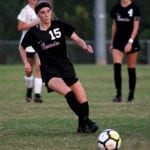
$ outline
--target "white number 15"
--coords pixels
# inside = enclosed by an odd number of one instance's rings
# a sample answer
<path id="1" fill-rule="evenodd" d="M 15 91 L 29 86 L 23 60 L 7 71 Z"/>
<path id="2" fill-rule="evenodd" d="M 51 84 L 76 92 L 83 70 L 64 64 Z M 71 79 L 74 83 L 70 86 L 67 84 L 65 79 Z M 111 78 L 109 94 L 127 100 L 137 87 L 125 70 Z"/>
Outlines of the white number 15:
<path id="1" fill-rule="evenodd" d="M 52 31 L 49 31 L 49 33 L 51 36 L 51 40 L 55 40 L 56 38 L 60 38 L 61 37 L 61 33 L 59 28 L 55 28 L 57 29 L 53 29 Z"/>

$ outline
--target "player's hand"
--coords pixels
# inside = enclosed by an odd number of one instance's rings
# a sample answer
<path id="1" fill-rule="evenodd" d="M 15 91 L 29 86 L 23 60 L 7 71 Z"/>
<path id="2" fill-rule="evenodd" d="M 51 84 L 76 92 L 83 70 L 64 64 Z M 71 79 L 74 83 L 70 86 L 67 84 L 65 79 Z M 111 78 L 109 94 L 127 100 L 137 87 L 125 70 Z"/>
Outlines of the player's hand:
<path id="1" fill-rule="evenodd" d="M 29 72 L 28 73 L 32 71 L 31 65 L 29 63 L 25 63 L 24 68 L 25 72 Z"/>
<path id="2" fill-rule="evenodd" d="M 110 53 L 112 53 L 113 47 L 112 43 L 111 45 L 110 43 L 109 48 Z"/>
<path id="3" fill-rule="evenodd" d="M 93 47 L 90 45 L 85 45 L 87 46 L 83 49 L 86 51 L 90 53 L 94 53 Z"/>
<path id="4" fill-rule="evenodd" d="M 125 46 L 125 53 L 129 53 L 131 51 L 132 47 L 132 43 L 130 43 L 128 42 Z"/>

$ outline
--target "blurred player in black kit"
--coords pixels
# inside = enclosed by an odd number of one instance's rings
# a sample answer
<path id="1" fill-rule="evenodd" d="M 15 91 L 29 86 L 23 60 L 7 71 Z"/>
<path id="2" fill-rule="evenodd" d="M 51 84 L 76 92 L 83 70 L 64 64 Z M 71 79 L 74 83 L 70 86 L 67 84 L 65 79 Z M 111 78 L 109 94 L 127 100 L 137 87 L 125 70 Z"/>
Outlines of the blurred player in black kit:
<path id="1" fill-rule="evenodd" d="M 91 121 L 89 118 L 89 107 L 88 102 L 85 91 L 82 85 L 78 79 L 75 72 L 74 68 L 67 56 L 66 45 L 66 41 L 65 37 L 67 36 L 83 49 L 90 53 L 94 53 L 93 49 L 91 45 L 87 45 L 84 40 L 79 37 L 75 32 L 75 28 L 70 25 L 61 21 L 56 20 L 52 20 L 52 12 L 50 4 L 46 0 L 38 1 L 35 7 L 35 11 L 38 16 L 40 20 L 39 24 L 31 28 L 26 34 L 21 44 L 20 50 L 20 54 L 24 63 L 24 67 L 26 71 L 30 71 L 31 67 L 27 60 L 25 53 L 25 48 L 31 45 L 35 49 L 39 56 L 41 63 L 41 71 L 42 77 L 49 92 L 54 91 L 60 94 L 66 98 L 67 102 L 70 107 L 78 117 L 79 119 L 77 133 L 93 133 L 97 131 L 98 127 L 95 122 Z"/>
<path id="2" fill-rule="evenodd" d="M 112 28 L 112 32 L 111 43 L 109 48 L 112 54 L 114 66 L 114 79 L 116 91 L 116 95 L 113 100 L 115 102 L 121 102 L 122 100 L 122 84 L 121 65 L 123 60 L 124 54 L 124 52 L 127 56 L 128 73 L 129 77 L 129 94 L 127 100 L 127 102 L 132 102 L 134 99 L 134 95 L 136 83 L 136 63 L 138 55 L 138 51 L 140 50 L 140 47 L 138 39 L 138 34 L 140 23 L 140 18 L 141 14 L 139 9 L 137 5 L 130 0 L 122 0 L 117 4 L 113 6 L 111 12 L 111 16 L 113 19 Z"/>

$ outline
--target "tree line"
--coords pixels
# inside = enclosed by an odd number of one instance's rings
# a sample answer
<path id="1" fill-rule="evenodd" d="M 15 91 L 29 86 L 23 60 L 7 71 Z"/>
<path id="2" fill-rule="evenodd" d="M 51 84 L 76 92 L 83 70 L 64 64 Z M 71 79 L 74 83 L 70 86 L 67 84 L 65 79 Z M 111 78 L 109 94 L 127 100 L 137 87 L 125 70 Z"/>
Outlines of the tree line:
<path id="1" fill-rule="evenodd" d="M 58 19 L 65 21 L 71 24 L 76 27 L 76 32 L 79 32 L 82 37 L 88 40 L 93 40 L 94 38 L 94 0 L 93 1 L 89 0 L 68 0 L 64 1 L 58 0 L 54 0 L 52 1 L 53 7 L 53 9 Z M 18 40 L 20 37 L 21 32 L 18 32 L 17 27 L 17 16 L 23 6 L 25 5 L 23 0 L 9 1 L 11 0 L 5 0 L 5 3 L 4 1 L 0 1 L 0 7 L 1 5 L 0 14 L 0 40 Z M 150 37 L 150 16 L 149 18 L 150 11 L 149 7 L 150 5 L 150 1 L 148 0 L 144 0 L 144 2 L 140 0 L 136 0 L 135 2 L 139 7 L 141 10 L 142 16 L 141 21 L 140 34 L 140 38 L 143 39 L 149 39 Z M 115 1 L 110 0 L 106 0 L 106 15 L 107 25 L 106 23 L 107 29 L 107 37 L 109 40 L 110 36 L 111 25 L 112 21 L 110 17 L 109 18 L 111 8 L 117 0 Z"/>

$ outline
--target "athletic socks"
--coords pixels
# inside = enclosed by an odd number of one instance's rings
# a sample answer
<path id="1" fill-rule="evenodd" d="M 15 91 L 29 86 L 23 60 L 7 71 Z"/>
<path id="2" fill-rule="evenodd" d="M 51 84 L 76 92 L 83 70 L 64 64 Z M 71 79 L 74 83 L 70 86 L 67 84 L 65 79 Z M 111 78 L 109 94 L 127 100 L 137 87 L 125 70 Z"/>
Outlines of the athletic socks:
<path id="1" fill-rule="evenodd" d="M 129 89 L 130 91 L 134 91 L 135 90 L 136 80 L 136 69 L 134 68 L 128 68 L 129 82 Z"/>
<path id="2" fill-rule="evenodd" d="M 30 89 L 31 88 L 33 87 L 33 76 L 27 77 L 26 75 L 24 78 L 26 87 Z"/>
<path id="3" fill-rule="evenodd" d="M 134 94 L 136 83 L 136 69 L 134 68 L 128 68 L 129 82 L 129 94 L 128 99 L 134 99 Z"/>
<path id="4" fill-rule="evenodd" d="M 116 91 L 116 94 L 117 92 L 116 96 L 119 97 L 123 94 L 121 93 L 122 85 L 122 81 L 121 68 L 121 64 L 119 63 L 115 63 L 114 66 L 114 79 Z"/>
<path id="5" fill-rule="evenodd" d="M 88 117 L 89 117 L 89 108 L 88 101 L 80 104 L 81 106 L 84 110 Z M 82 118 L 79 118 L 78 123 L 78 127 L 82 126 L 83 122 Z"/>
<path id="6" fill-rule="evenodd" d="M 42 88 L 42 79 L 40 78 L 35 78 L 34 81 L 34 93 L 37 94 L 41 94 Z"/>
<path id="7" fill-rule="evenodd" d="M 85 102 L 81 104 L 80 104 L 86 112 L 87 116 L 89 116 L 89 106 L 88 102 L 89 101 Z"/>
<path id="8" fill-rule="evenodd" d="M 69 92 L 65 95 L 65 99 L 66 98 L 68 104 L 73 111 L 78 117 L 84 119 L 85 117 L 86 119 L 88 115 L 87 114 L 83 107 L 77 100 L 73 92 L 71 91 Z"/>
<path id="9" fill-rule="evenodd" d="M 26 97 L 31 98 L 32 98 L 32 88 L 27 88 Z"/>
<path id="10" fill-rule="evenodd" d="M 71 91 L 67 93 L 65 97 L 68 103 L 68 104 L 70 107 L 75 113 L 79 118 L 78 124 L 77 133 L 95 133 L 98 129 L 99 127 L 95 124 L 97 123 L 95 123 L 88 118 L 89 111 L 89 107 L 87 102 L 86 102 L 82 104 L 79 103 L 76 98 L 73 92 Z"/>
<path id="11" fill-rule="evenodd" d="M 42 79 L 40 78 L 35 78 L 34 81 L 34 94 L 35 92 L 34 97 L 34 101 L 36 102 L 40 102 L 38 101 L 42 102 L 41 96 L 42 86 Z M 31 101 L 32 96 L 33 82 L 33 75 L 29 77 L 25 76 L 24 78 L 25 80 L 25 84 L 27 88 L 26 95 L 26 99 L 27 101 Z"/>

